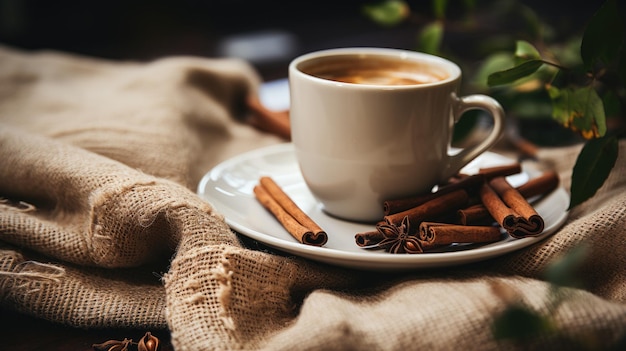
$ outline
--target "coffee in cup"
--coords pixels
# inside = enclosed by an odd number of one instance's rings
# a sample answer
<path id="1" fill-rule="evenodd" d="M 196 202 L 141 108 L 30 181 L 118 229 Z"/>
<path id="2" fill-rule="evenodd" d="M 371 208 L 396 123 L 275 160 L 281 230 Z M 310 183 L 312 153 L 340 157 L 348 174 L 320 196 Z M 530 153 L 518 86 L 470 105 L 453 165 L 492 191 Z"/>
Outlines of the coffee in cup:
<path id="1" fill-rule="evenodd" d="M 433 83 L 447 78 L 447 73 L 430 69 L 416 62 L 408 61 L 401 61 L 383 56 L 366 57 L 356 58 L 353 56 L 347 56 L 343 57 L 334 57 L 331 59 L 321 60 L 312 65 L 303 65 L 299 68 L 307 74 L 323 79 L 346 83 L 359 84 L 382 85 L 412 85 Z"/>

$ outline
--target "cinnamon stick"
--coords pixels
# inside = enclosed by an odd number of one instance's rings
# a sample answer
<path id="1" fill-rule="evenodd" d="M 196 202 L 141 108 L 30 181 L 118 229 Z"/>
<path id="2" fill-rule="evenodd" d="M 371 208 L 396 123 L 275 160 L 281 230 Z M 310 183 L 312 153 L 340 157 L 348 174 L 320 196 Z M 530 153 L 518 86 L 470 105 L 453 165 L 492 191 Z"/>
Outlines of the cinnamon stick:
<path id="1" fill-rule="evenodd" d="M 457 190 L 462 189 L 468 190 L 474 187 L 478 187 L 485 180 L 484 175 L 474 175 L 461 178 L 454 182 L 441 187 L 435 192 L 411 197 L 395 199 L 384 201 L 383 205 L 384 215 L 391 215 L 405 211 L 416 207 L 443 195 L 448 194 Z"/>
<path id="2" fill-rule="evenodd" d="M 521 173 L 521 164 L 516 162 L 512 164 L 500 166 L 488 167 L 479 169 L 478 174 L 483 174 L 487 179 L 491 179 L 497 177 L 503 177 L 515 174 Z"/>
<path id="3" fill-rule="evenodd" d="M 493 226 L 470 226 L 431 222 L 421 222 L 419 230 L 419 239 L 423 250 L 426 250 L 441 246 L 449 245 L 455 243 L 486 243 L 498 241 L 503 237 L 499 227 Z"/>
<path id="4" fill-rule="evenodd" d="M 416 228 L 423 221 L 437 217 L 452 211 L 454 211 L 466 205 L 470 197 L 465 189 L 459 189 L 436 197 L 417 206 L 404 211 L 384 216 L 384 221 L 391 224 L 400 225 L 404 217 L 408 217 L 411 227 Z"/>
<path id="5" fill-rule="evenodd" d="M 558 174 L 554 171 L 550 170 L 545 172 L 538 177 L 530 179 L 529 181 L 516 188 L 518 191 L 524 198 L 529 199 L 535 196 L 548 194 L 558 187 L 559 181 Z M 492 219 L 488 211 L 482 203 L 479 203 L 468 207 L 457 212 L 459 222 L 464 225 L 483 223 Z"/>
<path id="6" fill-rule="evenodd" d="M 543 173 L 538 177 L 531 179 L 517 188 L 519 192 L 523 197 L 527 199 L 539 195 L 544 195 L 550 193 L 559 186 L 559 176 L 555 171 L 551 170 Z"/>
<path id="7" fill-rule="evenodd" d="M 502 199 L 505 204 L 517 212 L 520 216 L 517 220 L 517 225 L 511 236 L 522 237 L 530 235 L 538 235 L 543 231 L 544 225 L 543 219 L 520 193 L 508 183 L 504 177 L 497 177 L 488 182 Z"/>
<path id="8" fill-rule="evenodd" d="M 448 183 L 439 187 L 436 192 L 428 193 L 404 198 L 390 199 L 383 202 L 384 215 L 389 215 L 407 210 L 420 205 L 437 197 L 459 189 L 464 189 L 469 191 L 480 186 L 484 180 L 488 180 L 495 177 L 513 175 L 521 172 L 521 163 L 514 163 L 508 165 L 480 168 L 477 174 L 472 175 L 458 174 L 450 179 Z"/>
<path id="9" fill-rule="evenodd" d="M 418 237 L 420 240 L 429 242 L 434 240 L 434 233 L 429 230 L 431 227 L 438 226 L 450 226 L 454 224 L 443 222 L 435 222 L 425 221 L 420 224 L 418 232 Z"/>
<path id="10" fill-rule="evenodd" d="M 463 209 L 458 210 L 457 213 L 458 221 L 463 225 L 470 225 L 489 221 L 493 221 L 489 212 L 482 202 L 478 204 L 475 204 Z"/>
<path id="11" fill-rule="evenodd" d="M 317 246 L 322 246 L 327 242 L 328 238 L 327 233 L 320 228 L 309 216 L 304 213 L 274 181 L 272 178 L 264 176 L 260 178 L 259 185 L 254 186 L 254 192 L 256 197 L 261 204 L 272 213 L 288 232 L 301 243 Z"/>
<path id="12" fill-rule="evenodd" d="M 384 235 L 377 230 L 371 230 L 373 231 L 360 232 L 355 235 L 355 240 L 356 244 L 360 247 L 366 247 L 378 244 L 378 243 L 384 239 Z"/>
<path id="13" fill-rule="evenodd" d="M 451 184 L 456 183 L 470 176 L 471 175 L 461 173 L 457 173 L 449 178 L 447 181 L 447 183 L 440 185 L 442 186 L 446 186 Z"/>
<path id="14" fill-rule="evenodd" d="M 492 216 L 512 237 L 519 238 L 539 235 L 543 230 L 544 226 L 544 222 L 534 209 L 519 192 L 508 183 L 504 177 L 497 177 L 482 185 L 480 192 L 481 199 L 484 205 Z"/>
<path id="15" fill-rule="evenodd" d="M 485 207 L 494 219 L 505 229 L 510 228 L 514 226 L 517 213 L 506 205 L 491 186 L 487 183 L 484 183 L 480 190 L 480 197 Z"/>
<path id="16" fill-rule="evenodd" d="M 253 95 L 249 95 L 246 101 L 247 106 L 251 113 L 251 118 L 247 121 L 255 127 L 260 130 L 274 134 L 286 140 L 291 140 L 291 131 L 289 110 L 279 111 L 273 111 L 266 108 L 257 97 Z"/>

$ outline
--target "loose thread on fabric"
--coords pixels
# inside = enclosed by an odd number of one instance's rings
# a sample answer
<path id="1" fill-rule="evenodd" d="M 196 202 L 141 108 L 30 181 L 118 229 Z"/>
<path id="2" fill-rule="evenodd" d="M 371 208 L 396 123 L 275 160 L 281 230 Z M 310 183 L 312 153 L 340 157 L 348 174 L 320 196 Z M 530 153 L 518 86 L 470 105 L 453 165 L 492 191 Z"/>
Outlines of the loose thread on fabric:
<path id="1" fill-rule="evenodd" d="M 227 310 L 231 300 L 232 286 L 232 277 L 234 273 L 230 268 L 230 263 L 227 257 L 224 257 L 218 264 L 216 268 L 211 272 L 213 277 L 219 284 L 218 298 L 220 303 L 220 311 L 219 316 L 226 328 L 232 331 L 236 329 L 234 322 Z"/>
<path id="2" fill-rule="evenodd" d="M 49 264 L 33 261 L 25 261 L 15 265 L 14 271 L 8 272 L 4 271 L 0 271 L 0 275 L 16 278 L 34 278 L 37 280 L 50 280 L 59 283 L 61 278 L 65 275 L 65 268 L 57 266 L 53 264 Z M 49 270 L 49 272 L 35 271 L 40 268 L 43 270 Z"/>

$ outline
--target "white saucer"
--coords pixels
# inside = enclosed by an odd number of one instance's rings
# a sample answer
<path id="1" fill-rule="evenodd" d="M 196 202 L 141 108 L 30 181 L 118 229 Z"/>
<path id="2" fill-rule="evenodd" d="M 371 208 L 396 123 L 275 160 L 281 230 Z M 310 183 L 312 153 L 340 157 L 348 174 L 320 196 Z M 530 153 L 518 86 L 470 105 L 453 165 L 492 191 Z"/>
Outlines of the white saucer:
<path id="1" fill-rule="evenodd" d="M 285 143 L 250 151 L 230 159 L 218 165 L 205 175 L 198 186 L 198 194 L 224 216 L 227 223 L 233 230 L 278 250 L 325 263 L 358 269 L 384 271 L 428 268 L 456 265 L 488 259 L 521 249 L 544 239 L 554 233 L 566 221 L 569 196 L 564 189 L 559 188 L 534 205 L 538 213 L 545 219 L 545 231 L 539 236 L 520 239 L 507 238 L 501 241 L 485 245 L 453 246 L 442 252 L 433 252 L 421 254 L 392 254 L 379 250 L 371 251 L 356 246 L 354 235 L 359 232 L 373 230 L 375 225 L 350 222 L 327 215 L 313 197 L 304 182 L 296 161 L 292 143 Z M 304 211 L 328 233 L 329 238 L 326 245 L 318 247 L 301 244 L 292 237 L 269 212 L 264 209 L 254 197 L 253 189 L 261 176 L 271 176 L 296 203 Z M 480 168 L 508 164 L 516 161 L 495 153 L 485 152 L 462 170 L 470 175 Z M 538 172 L 524 169 L 522 173 L 506 178 L 515 186 L 521 185 Z"/>

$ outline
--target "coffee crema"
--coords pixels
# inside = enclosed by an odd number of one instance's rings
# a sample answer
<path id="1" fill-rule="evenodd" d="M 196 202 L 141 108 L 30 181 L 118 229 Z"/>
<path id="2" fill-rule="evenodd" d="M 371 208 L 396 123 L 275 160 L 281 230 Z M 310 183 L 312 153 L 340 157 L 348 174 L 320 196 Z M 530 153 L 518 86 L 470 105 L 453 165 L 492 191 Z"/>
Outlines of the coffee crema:
<path id="1" fill-rule="evenodd" d="M 386 57 L 372 56 L 346 56 L 344 57 L 324 58 L 299 68 L 305 73 L 320 78 L 340 82 L 355 84 L 382 85 L 388 86 L 425 84 L 437 82 L 448 78 L 447 74 L 427 65 L 429 64 Z"/>

